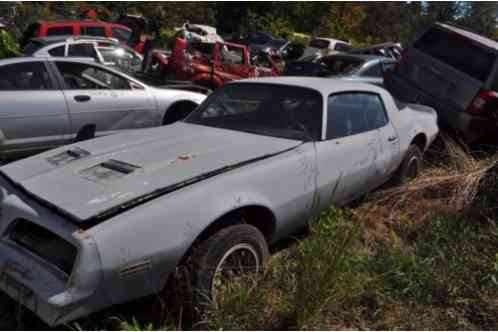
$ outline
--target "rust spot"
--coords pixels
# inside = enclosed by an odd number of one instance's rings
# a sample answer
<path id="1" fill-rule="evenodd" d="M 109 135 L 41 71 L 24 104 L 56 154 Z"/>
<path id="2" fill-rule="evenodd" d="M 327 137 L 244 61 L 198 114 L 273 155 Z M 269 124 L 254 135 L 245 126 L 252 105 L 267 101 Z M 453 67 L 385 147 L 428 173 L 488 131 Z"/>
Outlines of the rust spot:
<path id="1" fill-rule="evenodd" d="M 178 156 L 177 159 L 180 160 L 184 161 L 189 160 L 195 158 L 195 156 L 193 155 L 180 155 L 182 156 Z"/>

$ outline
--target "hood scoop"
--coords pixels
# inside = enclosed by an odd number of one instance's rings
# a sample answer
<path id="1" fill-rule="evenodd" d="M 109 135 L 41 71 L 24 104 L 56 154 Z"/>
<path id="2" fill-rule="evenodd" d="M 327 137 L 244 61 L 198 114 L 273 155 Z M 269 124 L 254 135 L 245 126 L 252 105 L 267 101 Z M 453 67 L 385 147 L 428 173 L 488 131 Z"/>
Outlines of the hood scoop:
<path id="1" fill-rule="evenodd" d="M 82 177 L 90 181 L 97 183 L 105 183 L 112 182 L 116 180 L 120 179 L 134 172 L 141 167 L 120 161 L 111 159 L 102 163 L 83 170 L 79 172 Z"/>
<path id="2" fill-rule="evenodd" d="M 77 147 L 73 147 L 73 148 L 46 158 L 47 161 L 51 164 L 57 166 L 61 166 L 72 162 L 81 159 L 90 155 L 90 152 L 87 151 Z"/>

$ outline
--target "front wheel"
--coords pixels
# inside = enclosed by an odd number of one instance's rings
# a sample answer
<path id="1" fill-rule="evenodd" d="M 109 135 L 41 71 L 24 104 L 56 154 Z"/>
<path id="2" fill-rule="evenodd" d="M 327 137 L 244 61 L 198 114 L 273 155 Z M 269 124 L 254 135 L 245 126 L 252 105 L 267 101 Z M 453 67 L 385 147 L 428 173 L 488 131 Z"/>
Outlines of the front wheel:
<path id="1" fill-rule="evenodd" d="M 193 293 L 192 296 L 193 304 L 197 312 L 201 313 L 212 304 L 216 305 L 219 295 L 227 284 L 232 278 L 246 273 L 257 272 L 261 271 L 269 255 L 268 246 L 264 237 L 260 231 L 253 226 L 246 224 L 237 224 L 223 229 L 206 239 L 195 248 L 192 254 L 190 268 L 191 284 Z"/>
<path id="2" fill-rule="evenodd" d="M 408 182 L 412 180 L 418 176 L 423 167 L 423 158 L 422 153 L 419 147 L 415 145 L 410 145 L 407 151 L 404 159 L 400 167 L 396 173 L 394 177 L 395 182 L 399 184 L 403 184 Z"/>

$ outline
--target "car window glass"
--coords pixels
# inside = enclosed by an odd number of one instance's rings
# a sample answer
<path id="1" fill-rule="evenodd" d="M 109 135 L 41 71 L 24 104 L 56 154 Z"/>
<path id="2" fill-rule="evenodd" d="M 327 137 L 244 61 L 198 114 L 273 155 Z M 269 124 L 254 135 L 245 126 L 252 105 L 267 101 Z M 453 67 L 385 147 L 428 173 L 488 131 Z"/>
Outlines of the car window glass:
<path id="1" fill-rule="evenodd" d="M 321 39 L 314 39 L 309 43 L 309 47 L 311 47 L 321 49 L 325 49 L 329 47 L 330 43 L 330 41 Z"/>
<path id="2" fill-rule="evenodd" d="M 383 77 L 383 75 L 381 65 L 380 63 L 375 63 L 377 64 L 372 65 L 365 70 L 361 75 L 361 76 L 374 77 Z"/>
<path id="3" fill-rule="evenodd" d="M 49 54 L 53 56 L 65 56 L 65 46 L 58 46 L 48 51 Z"/>
<path id="4" fill-rule="evenodd" d="M 231 45 L 220 45 L 220 60 L 222 63 L 229 64 L 244 64 L 244 57 L 243 48 L 230 46 Z"/>
<path id="5" fill-rule="evenodd" d="M 81 27 L 81 33 L 82 35 L 95 36 L 106 37 L 105 29 L 104 27 L 90 26 L 83 26 L 85 27 Z"/>
<path id="6" fill-rule="evenodd" d="M 97 57 L 93 44 L 70 44 L 68 50 L 68 56 L 79 57 L 88 57 L 92 58 L 97 59 Z"/>
<path id="7" fill-rule="evenodd" d="M 235 84 L 224 86 L 211 95 L 203 106 L 190 115 L 186 122 L 228 129 L 251 132 L 265 135 L 295 139 L 317 139 L 321 138 L 322 118 L 322 99 L 320 94 L 314 90 L 298 87 L 254 83 L 248 84 Z"/>
<path id="8" fill-rule="evenodd" d="M 112 28 L 112 37 L 117 39 L 121 42 L 125 42 L 124 43 L 128 42 L 131 36 L 131 30 L 129 30 L 122 28 Z"/>
<path id="9" fill-rule="evenodd" d="M 73 27 L 71 26 L 66 26 L 64 27 L 56 27 L 48 28 L 47 31 L 47 36 L 53 36 L 68 35 L 72 35 L 74 34 Z"/>
<path id="10" fill-rule="evenodd" d="M 350 46 L 344 43 L 336 43 L 334 47 L 335 50 L 341 52 L 348 52 L 350 50 Z"/>
<path id="11" fill-rule="evenodd" d="M 378 95 L 365 93 L 354 92 L 352 93 L 345 93 L 333 95 L 328 98 L 327 139 L 335 139 L 355 135 L 382 127 L 387 123 L 387 119 L 383 103 Z"/>
<path id="12" fill-rule="evenodd" d="M 140 65 L 142 61 L 140 57 L 135 53 L 129 49 L 118 47 L 103 47 L 101 48 L 97 48 L 102 57 L 105 62 L 118 67 L 125 69 L 130 69 L 131 67 Z"/>
<path id="13" fill-rule="evenodd" d="M 324 63 L 331 75 L 342 75 L 351 74 L 355 70 L 359 68 L 363 63 L 363 61 L 355 58 L 349 58 L 337 57 L 331 56 L 333 57 L 326 57 L 321 59 L 319 63 Z"/>
<path id="14" fill-rule="evenodd" d="M 484 48 L 472 43 L 472 41 L 456 33 L 450 33 L 438 28 L 431 28 L 418 40 L 414 43 L 414 47 L 420 51 L 429 55 L 434 58 L 470 76 L 483 82 L 487 80 L 496 59 L 496 56 Z"/>
<path id="15" fill-rule="evenodd" d="M 56 62 L 56 65 L 60 72 L 64 80 L 67 89 L 105 89 L 126 90 L 131 89 L 129 82 L 126 79 L 108 71 L 88 64 L 67 62 Z"/>
<path id="16" fill-rule="evenodd" d="M 52 84 L 51 84 L 48 72 L 45 66 L 42 62 L 23 62 L 20 63 L 2 66 L 0 68 L 0 90 L 4 91 L 13 90 L 48 90 L 52 89 Z"/>

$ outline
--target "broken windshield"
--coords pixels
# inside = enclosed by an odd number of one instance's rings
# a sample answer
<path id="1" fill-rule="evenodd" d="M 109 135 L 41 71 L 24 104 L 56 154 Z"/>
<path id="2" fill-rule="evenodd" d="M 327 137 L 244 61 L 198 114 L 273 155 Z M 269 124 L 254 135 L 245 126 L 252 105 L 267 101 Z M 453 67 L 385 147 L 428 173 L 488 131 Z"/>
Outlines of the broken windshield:
<path id="1" fill-rule="evenodd" d="M 322 97 L 317 91 L 301 87 L 259 83 L 236 83 L 224 86 L 211 95 L 202 105 L 187 118 L 185 122 L 270 136 L 301 140 L 316 140 L 321 137 L 322 119 Z"/>

